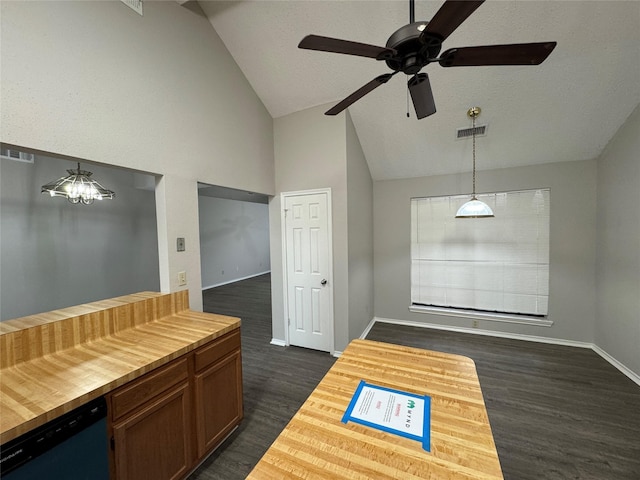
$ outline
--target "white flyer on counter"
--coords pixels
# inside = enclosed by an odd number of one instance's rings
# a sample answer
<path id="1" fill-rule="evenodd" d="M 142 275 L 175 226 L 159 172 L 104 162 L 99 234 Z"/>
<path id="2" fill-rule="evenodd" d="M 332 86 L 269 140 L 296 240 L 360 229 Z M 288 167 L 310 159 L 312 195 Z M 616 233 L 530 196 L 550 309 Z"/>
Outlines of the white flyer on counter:
<path id="1" fill-rule="evenodd" d="M 358 386 L 342 419 L 343 424 L 350 421 L 398 435 L 420 441 L 426 451 L 430 451 L 430 397 L 425 395 L 419 395 L 369 384 L 362 380 Z"/>

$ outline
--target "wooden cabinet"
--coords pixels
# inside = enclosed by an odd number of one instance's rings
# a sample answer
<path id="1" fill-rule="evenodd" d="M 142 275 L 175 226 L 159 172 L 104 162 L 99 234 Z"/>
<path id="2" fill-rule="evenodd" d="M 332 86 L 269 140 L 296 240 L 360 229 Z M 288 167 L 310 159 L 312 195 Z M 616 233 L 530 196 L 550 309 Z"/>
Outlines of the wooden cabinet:
<path id="1" fill-rule="evenodd" d="M 161 479 L 179 479 L 188 472 L 192 463 L 190 422 L 190 406 L 189 385 L 185 383 L 167 392 L 151 403 L 119 423 L 113 426 L 113 431 L 115 458 L 115 471 L 119 480 L 134 480 L 146 478 Z"/>
<path id="2" fill-rule="evenodd" d="M 194 389 L 195 399 L 197 446 L 197 453 L 199 457 L 203 456 L 221 442 L 233 429 L 240 421 L 243 415 L 240 343 L 240 338 L 239 334 L 230 336 L 201 349 L 195 353 L 195 365 L 196 369 Z"/>
<path id="3" fill-rule="evenodd" d="M 107 396 L 109 412 L 109 433 L 111 437 L 111 478 L 118 480 L 135 480 L 143 478 L 151 478 L 159 480 L 184 478 L 238 425 L 243 416 L 240 341 L 240 331 L 237 329 L 168 364 L 124 385 Z"/>

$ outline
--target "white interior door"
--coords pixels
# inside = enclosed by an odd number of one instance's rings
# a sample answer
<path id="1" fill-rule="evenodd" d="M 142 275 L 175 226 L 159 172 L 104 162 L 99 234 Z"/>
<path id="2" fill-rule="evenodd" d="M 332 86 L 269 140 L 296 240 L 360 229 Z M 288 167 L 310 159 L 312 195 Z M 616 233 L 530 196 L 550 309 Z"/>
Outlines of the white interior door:
<path id="1" fill-rule="evenodd" d="M 288 344 L 324 351 L 333 352 L 333 311 L 331 237 L 330 190 L 308 192 L 297 192 L 290 194 L 283 194 L 284 252 L 286 278 L 285 303 L 288 338 Z"/>

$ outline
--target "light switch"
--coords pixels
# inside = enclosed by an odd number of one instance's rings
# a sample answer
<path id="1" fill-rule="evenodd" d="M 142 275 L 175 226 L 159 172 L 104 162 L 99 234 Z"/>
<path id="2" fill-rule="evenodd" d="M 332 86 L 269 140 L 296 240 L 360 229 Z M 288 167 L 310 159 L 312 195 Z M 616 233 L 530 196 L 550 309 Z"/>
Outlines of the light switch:
<path id="1" fill-rule="evenodd" d="M 177 251 L 180 252 L 185 251 L 185 239 L 182 237 L 178 237 L 177 240 Z"/>
<path id="2" fill-rule="evenodd" d="M 186 277 L 186 272 L 184 271 L 180 271 L 182 272 L 178 272 L 178 284 L 179 286 L 183 286 L 186 285 L 187 282 Z"/>

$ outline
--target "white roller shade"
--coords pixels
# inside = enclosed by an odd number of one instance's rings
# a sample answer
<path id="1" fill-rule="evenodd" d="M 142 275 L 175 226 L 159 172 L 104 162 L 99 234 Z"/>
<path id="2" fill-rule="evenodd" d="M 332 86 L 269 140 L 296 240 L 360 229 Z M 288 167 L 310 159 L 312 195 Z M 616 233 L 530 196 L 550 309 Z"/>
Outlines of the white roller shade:
<path id="1" fill-rule="evenodd" d="M 458 208 L 468 200 L 468 196 L 456 196 L 417 198 L 411 200 L 411 300 L 414 305 L 449 307 L 508 313 L 546 315 L 548 310 L 550 189 L 533 190 L 476 195 L 480 199 L 494 210 L 495 218 L 461 219 L 454 218 Z"/>

